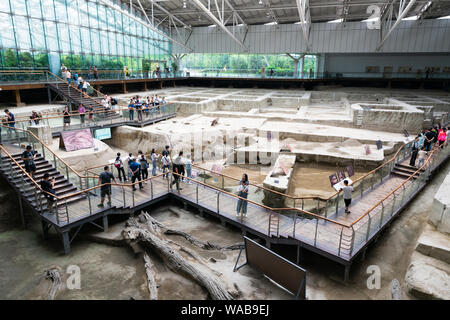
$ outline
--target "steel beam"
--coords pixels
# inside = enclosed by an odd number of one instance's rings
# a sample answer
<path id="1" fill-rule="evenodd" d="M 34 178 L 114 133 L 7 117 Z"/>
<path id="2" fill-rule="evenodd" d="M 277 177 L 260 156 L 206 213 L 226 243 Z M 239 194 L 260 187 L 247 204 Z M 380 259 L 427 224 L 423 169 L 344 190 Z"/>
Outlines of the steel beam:
<path id="1" fill-rule="evenodd" d="M 400 11 L 394 24 L 384 36 L 381 41 L 379 45 L 376 50 L 377 51 L 379 51 L 391 34 L 410 10 L 413 6 L 415 4 L 416 0 L 410 0 L 409 2 L 404 9 Z"/>
<path id="2" fill-rule="evenodd" d="M 304 51 L 309 51 L 309 33 L 311 21 L 311 19 L 309 7 L 309 0 L 296 0 L 298 10 L 300 18 L 301 26 L 303 34 L 306 44 L 306 50 Z"/>
<path id="3" fill-rule="evenodd" d="M 126 16 L 147 27 L 164 37 L 170 41 L 177 44 L 191 52 L 193 51 L 193 50 L 182 43 L 170 37 L 166 34 L 158 29 L 152 24 L 148 18 L 147 13 L 146 15 L 145 10 L 143 10 L 148 22 L 148 24 L 147 24 L 141 20 L 122 9 L 117 6 L 106 0 L 99 0 L 99 2 L 100 2 L 114 10 L 119 12 Z M 138 0 L 138 1 L 140 5 L 140 1 Z"/>
<path id="4" fill-rule="evenodd" d="M 234 36 L 232 32 L 226 28 L 226 27 L 220 20 L 216 18 L 212 12 L 206 7 L 203 4 L 200 0 L 192 0 L 208 17 L 218 26 L 223 30 L 236 42 L 242 47 L 246 50 L 244 43 L 235 36 Z"/>

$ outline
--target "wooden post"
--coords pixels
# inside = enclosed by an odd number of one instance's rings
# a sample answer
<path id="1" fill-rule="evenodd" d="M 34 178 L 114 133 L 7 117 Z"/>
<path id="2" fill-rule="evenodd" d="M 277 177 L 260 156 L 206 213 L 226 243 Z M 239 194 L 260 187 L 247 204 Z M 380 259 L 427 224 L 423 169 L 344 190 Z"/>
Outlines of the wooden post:
<path id="1" fill-rule="evenodd" d="M 19 89 L 17 89 L 13 91 L 15 91 L 16 104 L 18 106 L 16 107 L 25 106 L 25 103 L 21 102 L 20 92 Z"/>
<path id="2" fill-rule="evenodd" d="M 148 82 L 144 81 L 144 91 L 145 91 L 149 90 L 147 88 L 147 83 Z"/>
<path id="3" fill-rule="evenodd" d="M 123 85 L 123 92 L 124 94 L 128 93 L 127 90 L 126 83 L 124 80 Z"/>

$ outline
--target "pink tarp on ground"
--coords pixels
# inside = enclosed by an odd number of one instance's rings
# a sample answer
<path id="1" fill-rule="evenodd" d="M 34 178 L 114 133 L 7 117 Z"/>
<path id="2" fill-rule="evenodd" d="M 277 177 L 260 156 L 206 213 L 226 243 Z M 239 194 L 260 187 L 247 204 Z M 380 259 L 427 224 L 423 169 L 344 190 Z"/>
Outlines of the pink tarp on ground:
<path id="1" fill-rule="evenodd" d="M 80 129 L 82 130 L 69 131 L 61 133 L 60 143 L 60 147 L 64 147 L 66 151 L 74 151 L 82 149 L 93 148 L 94 146 L 94 141 L 90 129 Z"/>

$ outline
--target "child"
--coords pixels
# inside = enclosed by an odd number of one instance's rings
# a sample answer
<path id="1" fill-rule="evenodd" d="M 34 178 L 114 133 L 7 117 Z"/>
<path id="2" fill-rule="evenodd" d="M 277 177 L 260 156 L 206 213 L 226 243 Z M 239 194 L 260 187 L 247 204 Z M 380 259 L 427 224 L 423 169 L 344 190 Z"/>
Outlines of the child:
<path id="1" fill-rule="evenodd" d="M 418 163 L 417 167 L 419 168 L 423 166 L 424 164 L 424 163 L 427 153 L 425 149 L 426 148 L 424 145 L 418 153 Z"/>
<path id="2" fill-rule="evenodd" d="M 191 172 L 192 174 L 192 164 L 191 155 L 189 154 L 187 154 L 187 156 L 185 160 L 185 167 L 187 175 L 188 178 L 191 178 L 192 178 Z M 188 179 L 188 182 L 186 183 L 191 184 L 192 182 Z"/>
<path id="3" fill-rule="evenodd" d="M 349 208 L 351 204 L 352 198 L 353 187 L 348 185 L 348 180 L 344 180 L 344 187 L 339 190 L 342 191 L 343 191 L 343 197 L 345 205 L 345 213 L 350 214 L 350 212 Z"/>

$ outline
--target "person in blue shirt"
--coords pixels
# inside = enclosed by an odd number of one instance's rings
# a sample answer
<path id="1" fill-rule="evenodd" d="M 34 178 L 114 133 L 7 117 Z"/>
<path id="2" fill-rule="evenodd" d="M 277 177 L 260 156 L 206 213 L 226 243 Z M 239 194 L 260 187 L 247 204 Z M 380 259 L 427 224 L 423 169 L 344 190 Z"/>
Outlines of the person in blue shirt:
<path id="1" fill-rule="evenodd" d="M 14 131 L 16 134 L 17 136 L 17 132 L 11 128 L 15 128 L 15 118 L 14 114 L 7 109 L 4 110 L 4 111 L 6 115 L 7 125 L 9 127 L 8 130 L 8 136 L 11 137 L 11 133 Z"/>
<path id="2" fill-rule="evenodd" d="M 128 104 L 129 114 L 129 119 L 130 121 L 134 121 L 134 99 L 131 99 L 129 105 Z"/>
<path id="3" fill-rule="evenodd" d="M 135 182 L 137 179 L 139 182 L 139 188 L 143 190 L 143 186 L 141 177 L 141 173 L 140 164 L 136 162 L 136 158 L 132 158 L 130 163 L 129 164 L 129 168 L 131 171 L 132 177 L 133 191 L 136 191 Z"/>

